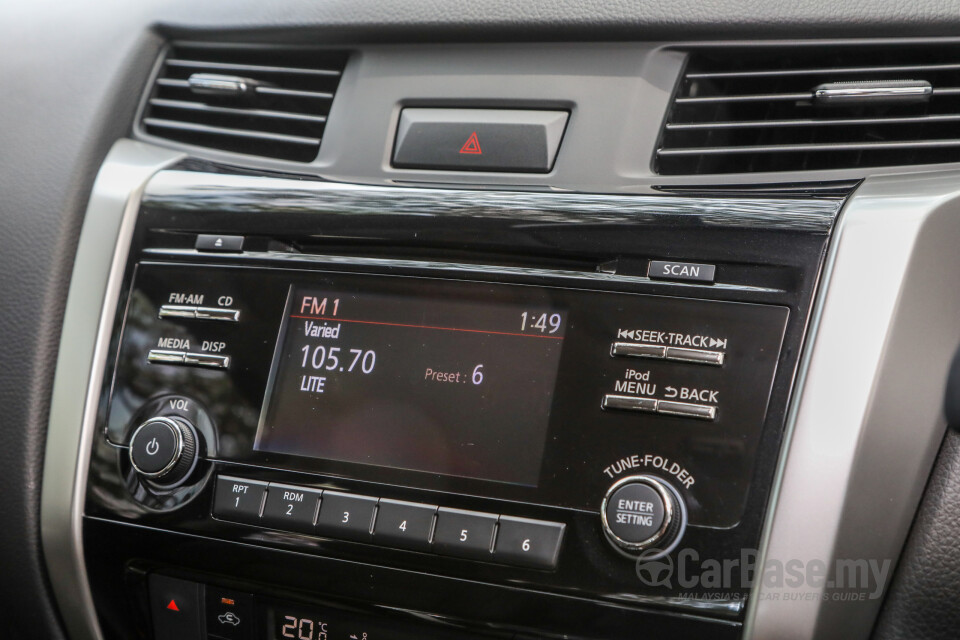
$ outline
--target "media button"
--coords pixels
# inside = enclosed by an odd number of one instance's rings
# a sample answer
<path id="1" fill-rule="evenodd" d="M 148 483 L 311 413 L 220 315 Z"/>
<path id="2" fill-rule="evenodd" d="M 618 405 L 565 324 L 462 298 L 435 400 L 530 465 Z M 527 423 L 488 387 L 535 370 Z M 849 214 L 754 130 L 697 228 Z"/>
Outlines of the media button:
<path id="1" fill-rule="evenodd" d="M 565 529 L 565 524 L 505 516 L 499 516 L 500 523 L 494 550 L 494 561 L 527 567 L 545 569 L 555 569 Z"/>
<path id="2" fill-rule="evenodd" d="M 440 554 L 473 559 L 492 560 L 491 550 L 497 519 L 496 515 L 452 509 L 439 508 L 433 543 L 434 551 Z"/>
<path id="3" fill-rule="evenodd" d="M 160 349 L 154 349 L 149 351 L 147 359 L 150 364 L 183 364 L 185 355 L 185 353 L 181 351 L 176 351 Z"/>
<path id="4" fill-rule="evenodd" d="M 438 507 L 429 505 L 381 499 L 374 527 L 374 542 L 388 546 L 428 552 L 430 548 L 434 517 Z"/>
<path id="5" fill-rule="evenodd" d="M 320 509 L 315 528 L 316 533 L 333 538 L 352 540 L 366 542 L 370 541 L 374 515 L 378 500 L 374 497 L 342 493 L 330 491 L 325 491 L 322 497 Z"/>
<path id="6" fill-rule="evenodd" d="M 318 503 L 321 498 L 322 491 L 293 486 L 274 483 L 269 483 L 266 502 L 263 510 L 262 523 L 266 526 L 284 530 L 295 531 L 305 533 L 312 533 L 317 512 Z"/>
<path id="7" fill-rule="evenodd" d="M 261 509 L 267 489 L 267 483 L 226 476 L 218 476 L 216 483 L 213 513 L 215 517 L 231 521 L 247 523 L 259 523 Z"/>

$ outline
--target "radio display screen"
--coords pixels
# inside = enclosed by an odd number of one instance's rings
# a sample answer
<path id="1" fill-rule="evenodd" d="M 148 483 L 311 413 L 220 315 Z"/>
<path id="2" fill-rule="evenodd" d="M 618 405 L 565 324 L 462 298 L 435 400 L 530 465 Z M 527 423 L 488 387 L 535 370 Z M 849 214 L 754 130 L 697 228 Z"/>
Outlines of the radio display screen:
<path id="1" fill-rule="evenodd" d="M 261 452 L 292 455 L 531 486 L 538 484 L 567 319 L 567 310 L 538 303 L 526 305 L 517 300 L 490 302 L 458 298 L 452 289 L 447 297 L 437 290 L 415 295 L 291 286 L 254 447 Z"/>

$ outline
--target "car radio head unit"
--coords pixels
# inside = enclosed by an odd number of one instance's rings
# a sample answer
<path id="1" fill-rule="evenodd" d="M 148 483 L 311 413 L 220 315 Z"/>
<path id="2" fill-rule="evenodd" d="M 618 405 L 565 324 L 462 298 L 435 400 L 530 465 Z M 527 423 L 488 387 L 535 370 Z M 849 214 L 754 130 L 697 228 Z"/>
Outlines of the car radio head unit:
<path id="1" fill-rule="evenodd" d="M 153 416 L 176 416 L 210 425 L 202 436 L 210 460 L 557 507 L 598 512 L 607 487 L 632 473 L 664 472 L 683 494 L 692 525 L 734 527 L 741 517 L 788 313 L 784 307 L 638 295 L 576 288 L 375 274 L 142 263 L 137 269 L 124 326 L 107 434 L 114 444 L 128 447 L 135 429 Z M 225 322 L 181 303 L 192 299 L 200 310 L 207 301 L 229 301 Z M 184 397 L 178 406 L 162 399 Z"/>

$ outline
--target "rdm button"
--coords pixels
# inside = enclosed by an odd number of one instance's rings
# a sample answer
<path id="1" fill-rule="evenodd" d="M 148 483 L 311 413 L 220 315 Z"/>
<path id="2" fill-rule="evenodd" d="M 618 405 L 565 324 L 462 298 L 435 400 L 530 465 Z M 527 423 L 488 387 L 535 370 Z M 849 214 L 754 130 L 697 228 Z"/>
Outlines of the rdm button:
<path id="1" fill-rule="evenodd" d="M 399 168 L 518 172 L 549 172 L 552 168 L 569 116 L 565 111 L 506 110 L 484 109 L 439 109 L 407 108 L 402 111 L 397 133 L 393 164 Z"/>

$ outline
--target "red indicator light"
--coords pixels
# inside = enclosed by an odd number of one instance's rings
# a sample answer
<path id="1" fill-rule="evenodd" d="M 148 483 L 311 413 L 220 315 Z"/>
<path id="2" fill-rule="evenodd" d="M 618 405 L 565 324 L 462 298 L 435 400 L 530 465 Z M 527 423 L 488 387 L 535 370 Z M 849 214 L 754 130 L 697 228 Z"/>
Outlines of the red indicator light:
<path id="1" fill-rule="evenodd" d="M 225 598 L 227 597 L 222 597 L 221 599 L 221 603 L 226 605 L 231 606 L 235 605 L 235 601 L 233 599 Z"/>
<path id="2" fill-rule="evenodd" d="M 467 154 L 482 155 L 482 151 L 477 134 L 474 130 L 459 151 L 460 154 Z"/>
<path id="3" fill-rule="evenodd" d="M 176 611 L 180 611 L 175 601 L 175 600 L 172 599 L 169 603 L 166 608 L 169 610 Z"/>

